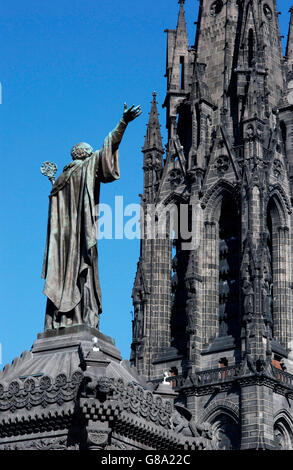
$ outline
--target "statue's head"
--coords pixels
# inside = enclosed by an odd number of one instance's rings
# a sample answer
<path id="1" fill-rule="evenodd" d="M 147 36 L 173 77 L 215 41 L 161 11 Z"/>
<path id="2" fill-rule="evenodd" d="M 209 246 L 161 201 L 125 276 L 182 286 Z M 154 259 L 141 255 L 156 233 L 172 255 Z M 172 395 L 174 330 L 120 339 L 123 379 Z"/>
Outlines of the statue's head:
<path id="1" fill-rule="evenodd" d="M 87 158 L 92 155 L 93 151 L 93 149 L 89 144 L 82 142 L 77 144 L 72 148 L 71 153 L 72 159 L 75 160 L 79 159 L 82 160 Z"/>

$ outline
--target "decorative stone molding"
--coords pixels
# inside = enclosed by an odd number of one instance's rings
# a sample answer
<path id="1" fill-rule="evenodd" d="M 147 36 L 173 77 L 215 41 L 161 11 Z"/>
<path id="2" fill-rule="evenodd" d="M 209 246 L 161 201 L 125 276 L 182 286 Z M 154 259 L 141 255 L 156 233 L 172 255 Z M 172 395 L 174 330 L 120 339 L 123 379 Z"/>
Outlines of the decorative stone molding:
<path id="1" fill-rule="evenodd" d="M 227 413 L 230 416 L 237 422 L 240 418 L 239 406 L 228 399 L 215 399 L 215 401 L 208 406 L 202 413 L 199 417 L 197 423 L 197 427 L 201 427 L 203 423 L 210 422 L 210 418 L 218 413 L 223 412 Z"/>
<path id="2" fill-rule="evenodd" d="M 67 402 L 73 401 L 76 397 L 78 389 L 81 383 L 83 376 L 82 372 L 78 371 L 75 371 L 69 380 L 65 374 L 58 374 L 56 378 L 54 379 L 46 375 L 37 378 L 33 377 L 28 377 L 23 383 L 19 380 L 13 380 L 5 390 L 4 384 L 0 384 L 0 412 L 8 411 L 12 413 L 23 408 L 29 410 L 34 407 L 40 406 L 45 408 L 49 405 L 56 404 L 60 406 Z M 0 416 L 0 424 L 1 422 L 1 414 Z"/>
<path id="3" fill-rule="evenodd" d="M 225 179 L 220 179 L 207 191 L 204 194 L 201 205 L 203 209 L 207 208 L 208 212 L 212 212 L 216 206 L 215 201 L 224 194 L 227 193 L 238 200 L 239 194 L 239 189 L 237 184 L 233 184 L 229 181 Z"/>
<path id="4" fill-rule="evenodd" d="M 172 189 L 174 189 L 182 183 L 183 179 L 183 175 L 181 170 L 174 168 L 176 169 L 172 169 L 169 173 L 168 180 L 170 183 Z"/>
<path id="5" fill-rule="evenodd" d="M 282 163 L 279 159 L 275 158 L 273 162 L 272 169 L 274 177 L 278 180 L 281 181 L 284 179 L 284 168 Z"/>
<path id="6" fill-rule="evenodd" d="M 20 441 L 12 443 L 4 444 L 0 445 L 0 450 L 43 450 L 47 451 L 52 450 L 79 450 L 79 444 L 68 444 L 68 436 L 58 436 L 56 437 L 47 437 L 39 439 L 35 439 L 24 441 Z"/>
<path id="7" fill-rule="evenodd" d="M 151 421 L 162 427 L 171 428 L 171 418 L 173 410 L 173 404 L 168 400 L 164 400 L 159 396 L 155 396 L 152 392 L 144 390 L 141 386 L 130 383 L 125 383 L 122 378 L 116 379 L 111 379 L 111 398 L 102 403 L 92 399 L 81 399 L 81 405 L 86 418 L 87 419 L 97 420 L 98 419 L 103 420 L 103 416 L 116 416 L 124 410 L 128 412 L 142 417 L 147 421 Z"/>
<path id="8" fill-rule="evenodd" d="M 222 155 L 218 157 L 215 162 L 215 167 L 219 176 L 223 176 L 228 170 L 230 166 L 230 160 L 228 156 L 229 155 Z"/>
<path id="9" fill-rule="evenodd" d="M 283 213 L 286 214 L 286 212 L 290 215 L 292 212 L 291 205 L 289 200 L 282 186 L 278 183 L 275 184 L 270 186 L 270 191 L 268 195 L 268 199 L 270 199 L 275 196 L 276 197 L 277 197 L 281 204 L 282 205 Z M 286 223 L 286 219 L 282 222 Z"/>
<path id="10" fill-rule="evenodd" d="M 87 427 L 87 446 L 88 450 L 100 450 L 106 447 L 106 446 L 109 442 L 110 435 L 111 431 L 111 428 L 102 424 L 101 425 L 97 424 L 94 424 Z"/>

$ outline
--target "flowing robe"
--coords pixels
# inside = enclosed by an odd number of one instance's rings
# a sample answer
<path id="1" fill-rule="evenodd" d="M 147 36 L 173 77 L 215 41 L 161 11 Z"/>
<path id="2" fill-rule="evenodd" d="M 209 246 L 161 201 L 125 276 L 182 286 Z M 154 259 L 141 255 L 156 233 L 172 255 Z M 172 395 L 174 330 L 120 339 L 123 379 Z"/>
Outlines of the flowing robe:
<path id="1" fill-rule="evenodd" d="M 101 311 L 101 294 L 97 263 L 97 225 L 100 182 L 107 183 L 120 178 L 118 150 L 126 125 L 122 119 L 115 128 L 106 138 L 102 149 L 95 152 L 87 158 L 75 160 L 65 167 L 63 172 L 56 181 L 51 192 L 49 209 L 47 238 L 42 275 L 46 280 L 43 292 L 48 298 L 45 325 L 45 329 L 57 328 L 78 323 L 86 323 L 97 328 L 99 315 Z"/>

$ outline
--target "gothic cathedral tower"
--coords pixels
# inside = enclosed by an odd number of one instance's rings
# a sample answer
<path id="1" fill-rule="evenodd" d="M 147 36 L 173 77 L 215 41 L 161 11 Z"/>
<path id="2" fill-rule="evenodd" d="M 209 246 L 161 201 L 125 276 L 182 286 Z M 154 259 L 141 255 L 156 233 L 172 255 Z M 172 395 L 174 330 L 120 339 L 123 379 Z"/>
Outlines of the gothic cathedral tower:
<path id="1" fill-rule="evenodd" d="M 190 411 L 195 424 L 209 426 L 215 447 L 222 449 L 293 449 L 293 217 L 292 213 L 293 183 L 293 20 L 292 9 L 286 56 L 282 52 L 276 0 L 200 0 L 195 45 L 188 44 L 183 0 L 180 1 L 177 29 L 167 31 L 167 92 L 164 104 L 168 137 L 165 158 L 160 129 L 156 98 L 154 93 L 143 151 L 144 188 L 141 201 L 143 237 L 133 293 L 134 313 L 131 363 L 155 385 L 162 380 L 165 371 L 169 371 L 178 400 Z M 155 234 L 150 235 L 146 227 L 154 210 Z M 162 237 L 161 212 L 166 214 Z"/>

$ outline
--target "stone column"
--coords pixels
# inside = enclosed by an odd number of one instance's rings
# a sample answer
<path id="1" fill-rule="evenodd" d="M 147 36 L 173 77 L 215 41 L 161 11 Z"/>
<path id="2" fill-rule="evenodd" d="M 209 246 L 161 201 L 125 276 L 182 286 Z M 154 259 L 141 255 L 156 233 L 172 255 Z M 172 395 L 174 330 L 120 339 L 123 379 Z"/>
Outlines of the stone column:
<path id="1" fill-rule="evenodd" d="M 205 222 L 205 240 L 206 250 L 205 248 L 206 258 L 203 262 L 203 270 L 205 278 L 205 291 L 204 295 L 205 301 L 205 305 L 204 309 L 205 313 L 204 327 L 205 331 L 205 342 L 207 343 L 218 334 L 219 325 L 218 318 L 218 286 L 219 282 L 218 275 L 219 266 L 218 255 L 218 225 L 213 221 L 209 222 Z"/>
<path id="2" fill-rule="evenodd" d="M 289 262 L 289 229 L 285 226 L 280 226 L 277 228 L 276 239 L 276 245 L 278 246 L 273 247 L 273 251 L 276 255 L 276 259 L 272 261 L 274 262 L 273 270 L 274 274 L 273 279 L 274 284 L 273 289 L 273 294 L 274 298 L 273 303 L 274 329 L 274 336 L 286 349 L 289 340 L 291 328 L 289 324 L 289 309 L 288 305 L 289 287 L 289 275 L 290 271 Z"/>
<path id="3" fill-rule="evenodd" d="M 275 448 L 274 443 L 273 418 L 272 408 L 273 398 L 273 389 L 268 385 L 259 385 L 250 381 L 245 383 L 245 379 L 240 381 L 241 389 L 241 427 L 242 431 L 241 446 L 241 450 L 272 450 Z"/>

